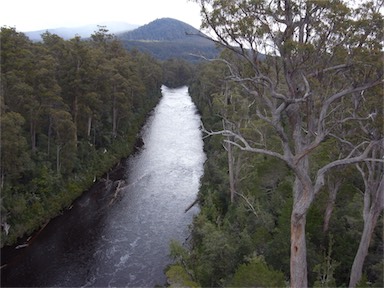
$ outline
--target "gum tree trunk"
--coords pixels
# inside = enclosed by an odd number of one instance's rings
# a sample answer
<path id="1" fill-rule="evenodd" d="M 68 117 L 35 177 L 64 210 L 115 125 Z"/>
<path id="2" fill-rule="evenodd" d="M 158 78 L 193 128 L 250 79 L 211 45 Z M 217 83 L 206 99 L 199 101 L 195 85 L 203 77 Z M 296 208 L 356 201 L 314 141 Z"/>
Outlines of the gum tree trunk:
<path id="1" fill-rule="evenodd" d="M 294 187 L 294 200 L 291 217 L 291 244 L 290 253 L 291 251 L 290 260 L 290 287 L 308 287 L 307 276 L 307 260 L 306 258 L 307 254 L 305 228 L 308 210 L 313 200 L 312 188 L 310 183 L 302 183 L 305 178 L 305 169 L 307 165 L 307 161 L 303 161 L 297 171 L 300 172 L 300 177 L 296 176 Z"/>
<path id="2" fill-rule="evenodd" d="M 368 254 L 368 251 L 371 240 L 380 212 L 376 211 L 370 211 L 367 218 L 364 222 L 364 227 L 359 246 L 352 266 L 350 280 L 349 287 L 355 287 L 362 277 L 362 273 L 365 259 Z"/>
<path id="3" fill-rule="evenodd" d="M 291 281 L 290 286 L 293 287 L 308 287 L 307 280 L 307 261 L 306 256 L 307 252 L 306 249 L 305 232 L 306 218 L 306 214 L 302 215 L 296 215 L 294 210 L 291 219 L 291 242 L 290 273 L 291 273 L 290 277 Z"/>
<path id="4" fill-rule="evenodd" d="M 351 270 L 351 274 L 350 278 L 349 287 L 356 287 L 357 283 L 360 281 L 362 274 L 365 259 L 368 254 L 369 247 L 372 237 L 375 228 L 379 217 L 384 208 L 384 176 L 382 175 L 379 183 L 375 191 L 369 191 L 369 184 L 373 183 L 366 183 L 366 188 L 364 200 L 364 209 L 363 213 L 364 217 L 364 226 L 363 231 L 357 252 L 355 256 L 353 264 Z M 382 173 L 380 169 L 378 173 Z M 371 178 L 371 182 L 373 182 Z"/>
<path id="5" fill-rule="evenodd" d="M 328 180 L 328 194 L 329 192 L 328 199 L 326 209 L 324 216 L 323 229 L 323 233 L 327 233 L 329 229 L 329 225 L 330 221 L 333 211 L 337 193 L 341 185 L 341 178 L 337 179 Z"/>

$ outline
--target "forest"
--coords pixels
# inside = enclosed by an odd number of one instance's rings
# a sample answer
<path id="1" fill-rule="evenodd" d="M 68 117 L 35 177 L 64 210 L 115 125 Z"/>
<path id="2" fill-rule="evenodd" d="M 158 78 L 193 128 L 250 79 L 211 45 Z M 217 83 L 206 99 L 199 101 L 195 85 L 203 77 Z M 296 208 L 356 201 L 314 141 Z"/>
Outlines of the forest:
<path id="1" fill-rule="evenodd" d="M 127 51 L 113 35 L 109 34 L 106 27 L 100 27 L 87 42 L 78 37 L 68 40 L 64 40 L 58 36 L 47 32 L 42 35 L 43 42 L 32 42 L 22 33 L 17 32 L 14 28 L 2 27 L 1 32 L 1 219 L 2 230 L 1 245 L 12 244 L 21 237 L 29 235 L 63 210 L 69 207 L 75 199 L 113 166 L 132 151 L 137 135 L 149 112 L 157 103 L 160 97 L 160 88 L 164 80 L 162 64 L 152 57 L 137 51 Z"/>
<path id="2" fill-rule="evenodd" d="M 380 1 L 364 1 L 352 8 L 348 1 L 248 0 L 195 0 L 201 6 L 202 28 L 211 30 L 212 40 L 222 51 L 219 57 L 191 64 L 179 59 L 171 59 L 162 62 L 134 49 L 129 51 L 103 27 L 85 42 L 79 37 L 67 40 L 46 32 L 41 43 L 34 43 L 13 28 L 1 28 L 1 245 L 10 244 L 35 230 L 65 209 L 100 176 L 132 151 L 136 136 L 148 113 L 158 102 L 161 84 L 173 87 L 188 84 L 190 93 L 201 114 L 207 160 L 198 197 L 200 209 L 191 226 L 191 237 L 184 243 L 170 242 L 170 255 L 174 262 L 166 271 L 170 287 L 383 287 L 384 128 L 383 57 L 383 8 Z"/>
<path id="3" fill-rule="evenodd" d="M 172 287 L 383 287 L 383 218 L 384 194 L 383 41 L 383 19 L 381 1 L 362 1 L 359 7 L 349 7 L 347 1 L 226 1 L 202 0 L 200 4 L 204 27 L 212 31 L 214 41 L 225 50 L 220 57 L 202 63 L 190 85 L 190 92 L 201 113 L 207 160 L 199 194 L 200 211 L 191 228 L 191 238 L 185 243 L 171 242 L 171 254 L 175 262 L 166 271 Z M 261 59 L 261 52 L 267 57 Z"/>

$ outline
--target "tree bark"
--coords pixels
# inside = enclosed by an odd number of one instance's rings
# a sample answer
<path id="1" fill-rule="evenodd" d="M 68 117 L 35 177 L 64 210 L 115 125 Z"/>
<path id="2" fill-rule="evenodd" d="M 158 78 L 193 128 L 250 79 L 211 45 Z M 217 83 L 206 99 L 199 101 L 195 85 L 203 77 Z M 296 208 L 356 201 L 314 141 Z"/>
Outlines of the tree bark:
<path id="1" fill-rule="evenodd" d="M 349 287 L 356 287 L 357 283 L 361 280 L 364 262 L 367 255 L 368 255 L 368 251 L 371 240 L 380 212 L 376 211 L 371 211 L 368 213 L 366 221 L 364 221 L 364 226 L 363 231 L 358 249 L 352 266 L 350 278 Z"/>
<path id="2" fill-rule="evenodd" d="M 306 214 L 297 214 L 294 208 L 291 217 L 291 244 L 290 267 L 290 286 L 295 288 L 308 287 L 307 280 L 307 270 L 306 249 L 305 232 L 306 218 Z"/>
<path id="3" fill-rule="evenodd" d="M 52 128 L 52 117 L 50 114 L 49 119 L 49 123 L 47 135 L 48 135 L 47 146 L 47 153 L 49 159 L 50 154 L 51 144 Z"/>
<path id="4" fill-rule="evenodd" d="M 227 143 L 227 147 L 228 163 L 229 177 L 230 195 L 230 199 L 231 203 L 234 203 L 234 199 L 236 191 L 235 188 L 235 184 L 234 165 L 234 161 L 232 145 L 229 143 Z"/>
<path id="5" fill-rule="evenodd" d="M 377 221 L 384 207 L 384 176 L 381 176 L 381 181 L 377 187 L 377 191 L 374 191 L 375 197 L 372 197 L 371 201 L 371 205 L 364 203 L 365 211 L 363 211 L 364 219 L 364 226 L 363 231 L 357 252 L 355 256 L 351 271 L 349 287 L 356 287 L 357 283 L 360 281 L 362 274 L 365 259 L 368 254 L 369 247 L 375 227 L 376 227 Z M 366 190 L 365 193 L 369 193 L 372 191 Z M 368 197 L 364 199 L 371 198 Z M 367 211 L 365 210 L 370 209 Z"/>
<path id="6" fill-rule="evenodd" d="M 92 123 L 92 116 L 90 116 L 88 117 L 87 130 L 87 137 L 89 138 L 91 133 Z"/>
<path id="7" fill-rule="evenodd" d="M 340 187 L 342 181 L 341 178 L 336 179 L 328 180 L 328 190 L 329 194 L 325 213 L 324 215 L 323 232 L 325 234 L 328 232 L 329 228 L 329 224 L 333 211 L 337 193 Z"/>

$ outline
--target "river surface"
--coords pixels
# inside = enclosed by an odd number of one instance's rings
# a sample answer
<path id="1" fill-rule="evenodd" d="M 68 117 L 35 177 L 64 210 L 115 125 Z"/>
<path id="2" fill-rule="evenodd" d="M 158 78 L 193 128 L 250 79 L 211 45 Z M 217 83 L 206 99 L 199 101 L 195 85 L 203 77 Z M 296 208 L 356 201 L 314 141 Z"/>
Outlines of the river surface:
<path id="1" fill-rule="evenodd" d="M 196 199 L 205 159 L 199 116 L 189 95 L 187 87 L 172 89 L 162 86 L 163 97 L 144 127 L 142 133 L 144 144 L 142 150 L 129 158 L 125 164 L 125 180 L 119 184 L 122 188 L 115 198 L 113 193 L 107 193 L 107 188 L 95 194 L 84 195 L 74 203 L 73 208 L 50 222 L 29 246 L 22 251 L 2 272 L 2 286 L 97 287 L 152 287 L 165 284 L 166 280 L 164 270 L 171 261 L 169 257 L 169 242 L 173 239 L 183 242 L 189 235 L 189 225 L 199 208 L 194 207 L 187 212 L 184 211 Z M 106 182 L 99 183 L 100 187 L 108 187 Z M 118 182 L 109 185 L 115 188 Z"/>

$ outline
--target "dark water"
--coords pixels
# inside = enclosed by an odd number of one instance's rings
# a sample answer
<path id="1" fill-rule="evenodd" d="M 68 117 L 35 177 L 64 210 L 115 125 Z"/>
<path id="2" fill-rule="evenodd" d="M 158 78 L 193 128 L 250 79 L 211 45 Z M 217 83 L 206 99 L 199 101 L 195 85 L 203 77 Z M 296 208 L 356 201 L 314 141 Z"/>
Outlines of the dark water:
<path id="1" fill-rule="evenodd" d="M 162 86 L 163 97 L 143 131 L 144 148 L 141 152 L 130 158 L 126 164 L 126 181 L 121 184 L 123 188 L 114 201 L 105 188 L 96 193 L 84 196 L 76 202 L 73 208 L 64 215 L 53 220 L 27 248 L 2 271 L 2 286 L 26 286 L 117 287 L 151 287 L 165 283 L 164 269 L 170 262 L 169 255 L 169 243 L 172 238 L 183 242 L 188 236 L 188 227 L 197 208 L 193 208 L 186 213 L 183 211 L 195 200 L 199 185 L 199 180 L 202 175 L 205 158 L 201 133 L 199 129 L 200 119 L 185 87 L 177 89 L 169 89 Z M 100 183 L 101 187 L 109 187 L 104 183 Z"/>

